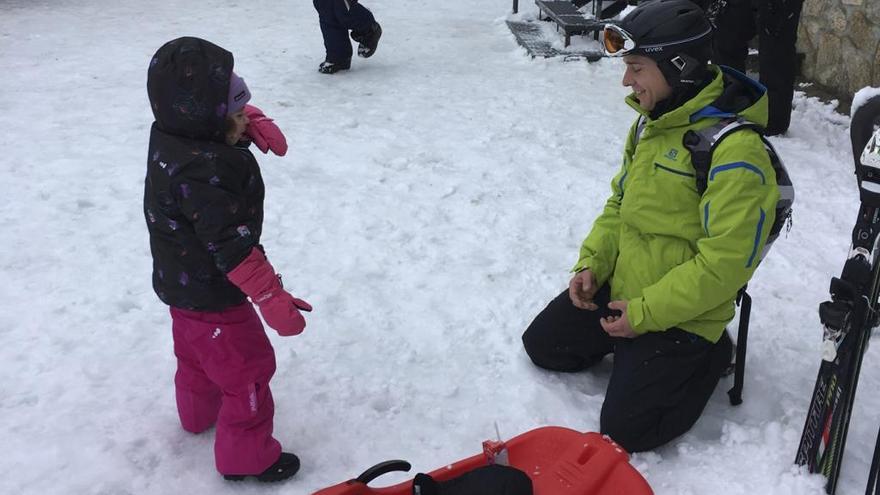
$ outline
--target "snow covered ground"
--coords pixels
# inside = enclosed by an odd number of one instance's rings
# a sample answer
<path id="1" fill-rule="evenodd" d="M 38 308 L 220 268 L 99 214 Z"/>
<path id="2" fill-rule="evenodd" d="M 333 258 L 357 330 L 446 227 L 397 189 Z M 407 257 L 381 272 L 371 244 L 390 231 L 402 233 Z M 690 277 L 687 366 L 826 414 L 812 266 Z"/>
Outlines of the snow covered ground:
<path id="1" fill-rule="evenodd" d="M 356 59 L 351 72 L 329 77 L 315 71 L 324 54 L 316 14 L 309 1 L 1 0 L 0 5 L 0 232 L 4 243 L 0 255 L 0 494 L 303 494 L 348 479 L 381 459 L 406 458 L 421 472 L 476 453 L 497 423 L 506 438 L 543 424 L 595 431 L 610 365 L 583 374 L 561 375 L 534 369 L 521 348 L 520 335 L 533 316 L 565 286 L 580 243 L 606 198 L 634 112 L 624 104 L 620 60 L 592 64 L 529 59 L 503 24 L 509 0 L 365 0 L 386 31 L 377 54 L 368 61 Z M 183 35 L 203 36 L 231 50 L 259 105 L 286 131 L 292 152 L 285 158 L 259 156 L 267 186 L 264 245 L 289 288 L 315 305 L 305 335 L 283 339 L 270 332 L 279 363 L 273 384 L 277 438 L 304 460 L 301 473 L 285 485 L 229 484 L 214 472 L 211 432 L 193 437 L 179 429 L 173 397 L 173 360 L 169 315 L 150 288 L 150 259 L 141 204 L 150 114 L 145 87 L 147 62 L 161 43 Z M 744 405 L 732 408 L 723 381 L 694 430 L 666 447 L 631 458 L 659 494 L 821 494 L 823 480 L 792 466 L 820 356 L 817 307 L 845 259 L 858 202 L 848 139 L 848 118 L 799 93 L 789 136 L 774 140 L 788 165 L 798 192 L 793 230 L 777 243 L 751 285 L 754 302 Z M 865 361 L 838 493 L 862 493 L 878 426 L 880 358 L 875 344 Z"/>

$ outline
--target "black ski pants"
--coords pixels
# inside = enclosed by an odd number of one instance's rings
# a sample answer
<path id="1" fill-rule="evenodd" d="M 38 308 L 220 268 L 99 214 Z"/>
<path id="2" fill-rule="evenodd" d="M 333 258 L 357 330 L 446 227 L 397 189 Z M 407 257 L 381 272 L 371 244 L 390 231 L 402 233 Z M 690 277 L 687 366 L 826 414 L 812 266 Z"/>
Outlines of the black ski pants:
<path id="1" fill-rule="evenodd" d="M 796 41 L 803 0 L 727 0 L 727 4 L 716 19 L 717 28 L 714 36 L 713 49 L 713 62 L 745 72 L 749 41 L 757 34 L 759 47 L 759 77 L 762 84 L 767 87 L 769 103 L 769 120 L 766 130 L 768 135 L 784 134 L 790 124 L 792 100 L 797 66 Z"/>
<path id="2" fill-rule="evenodd" d="M 608 315 L 609 289 L 605 284 L 594 298 L 599 307 L 596 311 L 582 310 L 572 305 L 567 290 L 558 296 L 535 318 L 522 337 L 526 352 L 537 366 L 555 371 L 574 372 L 585 370 L 610 353 L 614 354 L 613 368 L 600 416 L 600 431 L 609 436 L 630 452 L 650 450 L 666 443 L 688 431 L 697 421 L 724 371 L 730 362 L 732 344 L 726 333 L 717 345 L 675 327 L 662 332 L 650 332 L 631 339 L 609 337 L 600 326 L 599 319 Z"/>
<path id="3" fill-rule="evenodd" d="M 358 35 L 369 32 L 375 22 L 373 14 L 356 0 L 313 0 L 313 4 L 319 15 L 320 28 L 323 36 L 326 53 L 326 61 L 337 63 L 350 60 L 353 52 L 351 42 L 349 38 L 349 29 Z"/>

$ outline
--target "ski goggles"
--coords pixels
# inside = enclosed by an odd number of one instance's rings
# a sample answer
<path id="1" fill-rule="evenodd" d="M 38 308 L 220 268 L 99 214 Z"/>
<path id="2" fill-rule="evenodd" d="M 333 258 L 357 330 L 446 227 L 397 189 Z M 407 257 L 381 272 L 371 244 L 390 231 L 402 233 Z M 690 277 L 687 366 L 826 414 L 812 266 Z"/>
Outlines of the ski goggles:
<path id="1" fill-rule="evenodd" d="M 606 56 L 613 57 L 621 57 L 627 55 L 636 49 L 636 44 L 632 36 L 624 30 L 618 26 L 613 24 L 605 24 L 602 36 L 603 46 Z"/>
<path id="2" fill-rule="evenodd" d="M 665 53 L 672 52 L 677 49 L 681 49 L 699 41 L 712 34 L 712 28 L 708 27 L 705 31 L 689 38 L 664 43 L 648 44 L 639 46 L 632 35 L 622 28 L 614 24 L 605 24 L 602 37 L 604 51 L 606 55 L 610 57 L 621 57 L 636 52 L 646 54 L 653 57 L 661 56 Z"/>

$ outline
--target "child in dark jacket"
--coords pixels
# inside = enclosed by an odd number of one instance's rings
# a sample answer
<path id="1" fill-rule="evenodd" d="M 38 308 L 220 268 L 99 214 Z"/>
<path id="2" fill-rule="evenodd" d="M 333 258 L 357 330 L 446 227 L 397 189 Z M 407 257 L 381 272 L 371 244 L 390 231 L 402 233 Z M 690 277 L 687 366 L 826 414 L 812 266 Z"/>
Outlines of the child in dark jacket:
<path id="1" fill-rule="evenodd" d="M 342 70 L 349 70 L 351 65 L 352 47 L 349 39 L 349 30 L 352 39 L 359 43 L 357 52 L 360 57 L 369 59 L 375 52 L 383 30 L 375 20 L 373 14 L 356 0 L 313 0 L 313 4 L 319 15 L 319 20 L 326 52 L 325 61 L 319 65 L 319 73 L 332 74 Z"/>
<path id="2" fill-rule="evenodd" d="M 179 38 L 163 45 L 149 63 L 147 88 L 155 121 L 151 127 L 144 204 L 153 261 L 153 286 L 160 299 L 170 306 L 177 371 L 175 377 L 176 400 L 182 428 L 197 434 L 216 424 L 215 457 L 217 470 L 231 481 L 254 475 L 259 481 L 276 481 L 292 477 L 299 468 L 299 460 L 294 454 L 282 452 L 280 443 L 272 436 L 274 405 L 269 382 L 275 370 L 275 354 L 260 320 L 246 296 L 258 306 L 267 324 L 283 335 L 301 334 L 306 324 L 300 310 L 311 311 L 310 305 L 286 292 L 260 246 L 265 188 L 258 165 L 248 146 L 252 140 L 261 150 L 283 155 L 287 148 L 280 130 L 256 108 L 246 105 L 251 95 L 243 80 L 233 72 L 233 54 L 209 42 L 196 38 Z"/>

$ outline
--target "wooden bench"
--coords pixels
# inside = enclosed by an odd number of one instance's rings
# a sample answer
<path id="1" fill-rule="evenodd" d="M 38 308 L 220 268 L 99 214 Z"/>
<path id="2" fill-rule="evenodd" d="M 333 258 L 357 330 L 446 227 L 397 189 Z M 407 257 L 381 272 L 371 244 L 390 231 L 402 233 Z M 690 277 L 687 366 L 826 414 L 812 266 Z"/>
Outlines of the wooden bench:
<path id="1" fill-rule="evenodd" d="M 591 32 L 596 33 L 603 29 L 604 24 L 603 20 L 614 16 L 621 12 L 628 4 L 628 0 L 613 0 L 610 6 L 603 8 L 603 0 L 565 0 L 561 1 L 547 0 L 534 0 L 539 9 L 539 19 L 543 15 L 557 23 L 557 29 L 563 30 L 565 39 L 564 46 L 569 46 L 571 35 L 584 35 Z M 577 9 L 590 2 L 593 2 L 593 16 L 588 18 Z M 516 11 L 516 3 L 513 10 Z"/>
<path id="2" fill-rule="evenodd" d="M 549 18 L 557 24 L 557 29 L 563 31 L 565 40 L 563 45 L 566 47 L 570 45 L 570 37 L 573 35 L 581 35 L 601 29 L 601 25 L 594 19 L 587 19 L 570 1 L 534 0 L 539 9 L 539 19 Z"/>
<path id="3" fill-rule="evenodd" d="M 627 5 L 637 5 L 638 0 L 571 0 L 575 7 L 580 8 L 587 4 L 592 2 L 592 7 L 591 12 L 594 18 L 602 20 L 611 18 L 617 15 L 625 9 Z M 610 5 L 606 6 L 605 5 L 610 3 Z"/>

